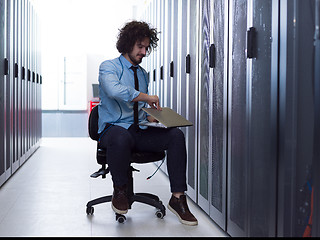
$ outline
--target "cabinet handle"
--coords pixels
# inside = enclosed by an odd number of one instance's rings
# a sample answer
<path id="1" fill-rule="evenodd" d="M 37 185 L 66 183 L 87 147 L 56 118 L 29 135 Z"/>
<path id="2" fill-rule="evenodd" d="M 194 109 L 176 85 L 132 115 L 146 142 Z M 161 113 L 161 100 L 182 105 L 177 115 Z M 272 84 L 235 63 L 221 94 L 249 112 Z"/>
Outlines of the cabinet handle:
<path id="1" fill-rule="evenodd" d="M 21 77 L 23 81 L 25 78 L 25 67 L 22 67 L 21 70 Z"/>
<path id="2" fill-rule="evenodd" d="M 5 58 L 4 61 L 4 75 L 8 75 L 9 73 L 9 62 L 7 58 Z"/>
<path id="3" fill-rule="evenodd" d="M 160 69 L 160 79 L 163 80 L 163 66 L 161 66 Z"/>
<path id="4" fill-rule="evenodd" d="M 174 77 L 174 65 L 173 60 L 170 64 L 170 77 Z"/>
<path id="5" fill-rule="evenodd" d="M 213 44 L 211 44 L 209 52 L 209 67 L 211 68 L 215 68 L 216 54 L 215 45 Z"/>
<path id="6" fill-rule="evenodd" d="M 256 29 L 254 27 L 250 27 L 248 31 L 247 32 L 247 58 L 252 59 L 257 57 L 256 45 Z"/>
<path id="7" fill-rule="evenodd" d="M 190 65 L 191 63 L 190 60 L 191 62 L 190 55 L 189 53 L 186 57 L 186 73 L 190 74 Z"/>
<path id="8" fill-rule="evenodd" d="M 19 64 L 15 63 L 15 67 L 14 74 L 15 78 L 18 78 L 18 71 L 19 67 L 18 69 L 18 65 Z"/>

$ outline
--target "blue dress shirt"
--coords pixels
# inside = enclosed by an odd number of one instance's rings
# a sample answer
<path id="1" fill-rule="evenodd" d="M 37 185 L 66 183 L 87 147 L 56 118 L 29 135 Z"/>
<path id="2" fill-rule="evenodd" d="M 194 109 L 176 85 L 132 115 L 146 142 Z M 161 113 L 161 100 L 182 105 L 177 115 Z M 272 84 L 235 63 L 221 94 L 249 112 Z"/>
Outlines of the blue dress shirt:
<path id="1" fill-rule="evenodd" d="M 98 125 L 99 129 L 97 133 L 101 133 L 104 129 L 107 123 L 117 125 L 128 129 L 133 124 L 134 120 L 133 108 L 134 102 L 131 101 L 138 96 L 140 92 L 148 93 L 148 85 L 149 83 L 146 71 L 142 67 L 138 65 L 137 73 L 139 81 L 139 91 L 135 90 L 134 77 L 134 71 L 129 68 L 133 65 L 121 54 L 120 57 L 102 62 L 99 68 L 99 91 L 100 103 L 98 107 L 99 118 Z M 147 114 L 140 108 L 146 107 L 147 103 L 143 102 L 138 102 L 139 122 L 146 121 Z"/>

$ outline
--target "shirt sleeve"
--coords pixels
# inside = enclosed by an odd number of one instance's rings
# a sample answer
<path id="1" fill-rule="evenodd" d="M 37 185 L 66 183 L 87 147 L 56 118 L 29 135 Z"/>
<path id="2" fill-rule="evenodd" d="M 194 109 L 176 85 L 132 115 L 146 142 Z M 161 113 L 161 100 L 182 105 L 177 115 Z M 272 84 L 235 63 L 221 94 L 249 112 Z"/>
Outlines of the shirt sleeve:
<path id="1" fill-rule="evenodd" d="M 139 95 L 140 92 L 136 90 L 132 87 L 121 84 L 120 80 L 118 75 L 119 75 L 117 68 L 113 63 L 109 61 L 105 61 L 100 65 L 99 70 L 99 79 L 102 89 L 108 96 L 117 100 L 121 100 L 123 101 L 130 102 Z"/>

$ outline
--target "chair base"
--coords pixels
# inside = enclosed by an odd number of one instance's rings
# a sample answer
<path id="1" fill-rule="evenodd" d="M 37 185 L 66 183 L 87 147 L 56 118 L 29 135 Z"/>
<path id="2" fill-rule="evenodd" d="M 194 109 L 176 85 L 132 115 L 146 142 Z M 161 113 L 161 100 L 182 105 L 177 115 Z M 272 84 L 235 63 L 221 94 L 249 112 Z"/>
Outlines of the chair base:
<path id="1" fill-rule="evenodd" d="M 156 213 L 155 213 L 158 218 L 163 218 L 166 214 L 166 209 L 162 202 L 158 197 L 158 196 L 148 193 L 136 193 L 129 197 L 128 199 L 129 205 L 129 209 L 131 209 L 131 207 L 134 202 L 138 202 L 146 204 L 154 207 L 157 209 Z M 112 198 L 112 194 L 107 196 L 99 197 L 99 198 L 89 201 L 86 206 L 86 213 L 91 216 L 94 212 L 94 207 L 92 206 L 103 203 L 111 202 Z M 124 215 L 115 213 L 116 217 L 116 219 L 119 223 L 123 223 L 126 219 Z"/>
<path id="2" fill-rule="evenodd" d="M 135 171 L 140 171 L 138 170 L 137 170 L 132 167 L 128 170 L 128 189 L 127 193 L 128 195 L 128 199 L 129 209 L 131 209 L 131 207 L 134 202 L 138 202 L 146 204 L 154 207 L 157 209 L 156 213 L 155 213 L 158 218 L 163 218 L 166 214 L 166 209 L 159 197 L 153 194 L 147 193 L 134 193 L 133 190 L 133 181 L 132 172 Z M 92 215 L 94 211 L 94 207 L 93 206 L 98 204 L 110 202 L 112 201 L 112 195 L 107 195 L 109 196 L 105 196 L 94 199 L 88 202 L 86 206 L 86 212 L 88 215 Z M 122 223 L 126 220 L 125 216 L 120 214 L 116 213 L 116 220 L 121 223 Z"/>

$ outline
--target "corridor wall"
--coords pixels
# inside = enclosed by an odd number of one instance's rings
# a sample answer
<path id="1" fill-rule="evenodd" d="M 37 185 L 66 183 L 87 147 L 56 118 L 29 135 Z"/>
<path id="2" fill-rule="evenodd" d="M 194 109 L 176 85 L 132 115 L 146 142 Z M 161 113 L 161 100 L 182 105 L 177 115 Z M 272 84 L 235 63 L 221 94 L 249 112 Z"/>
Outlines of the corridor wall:
<path id="1" fill-rule="evenodd" d="M 264 237 L 269 236 L 302 236 L 307 233 L 310 226 L 310 219 L 316 223 L 311 232 L 312 236 L 319 236 L 319 212 L 312 212 L 313 207 L 319 209 L 319 189 L 314 189 L 312 184 L 319 184 L 319 157 L 313 153 L 317 137 L 314 104 L 316 104 L 314 90 L 316 71 L 320 67 L 315 65 L 318 54 L 315 50 L 314 38 L 320 13 L 315 4 L 317 0 L 153 0 L 142 18 L 154 26 L 161 32 L 159 48 L 146 59 L 145 67 L 151 77 L 150 93 L 160 94 L 162 106 L 170 107 L 193 122 L 194 126 L 180 129 L 185 133 L 188 155 L 187 173 L 188 195 L 195 202 L 225 231 L 232 236 Z M 311 189 L 315 191 L 313 200 L 311 196 Z M 166 174 L 165 163 L 162 169 Z"/>
<path id="2" fill-rule="evenodd" d="M 39 146 L 41 138 L 41 87 L 42 81 L 40 61 L 40 45 L 38 35 L 38 24 L 37 16 L 33 7 L 29 0 L 0 0 L 0 79 L 0 182 L 0 186 L 14 174 L 14 173 L 36 150 Z"/>

